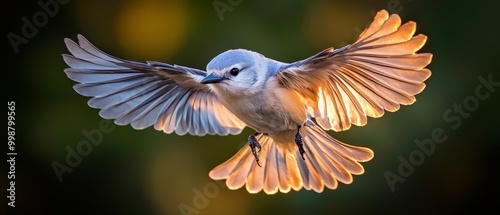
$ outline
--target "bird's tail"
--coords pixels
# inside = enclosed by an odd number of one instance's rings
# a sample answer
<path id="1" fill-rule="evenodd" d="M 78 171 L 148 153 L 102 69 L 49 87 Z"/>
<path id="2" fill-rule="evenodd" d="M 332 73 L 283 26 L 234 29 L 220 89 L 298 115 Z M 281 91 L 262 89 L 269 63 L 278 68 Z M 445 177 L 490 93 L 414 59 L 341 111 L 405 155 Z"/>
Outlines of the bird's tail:
<path id="1" fill-rule="evenodd" d="M 260 135 L 256 137 L 262 148 L 259 154 L 260 162 L 261 166 L 258 166 L 249 147 L 244 147 L 230 159 L 216 167 L 208 175 L 215 180 L 219 180 L 226 179 L 226 185 L 231 189 L 238 189 L 246 184 L 246 189 L 251 193 L 257 193 L 263 190 L 267 194 L 274 194 L 278 192 L 286 193 L 293 189 L 297 191 L 303 187 L 307 190 L 313 190 L 317 192 L 322 192 L 325 186 L 330 189 L 336 189 L 339 181 L 345 184 L 350 184 L 352 181 L 352 175 L 359 175 L 364 173 L 364 169 L 359 162 L 366 162 L 373 158 L 373 151 L 367 148 L 348 145 L 333 138 L 312 122 L 309 119 L 306 124 L 301 130 L 305 152 L 303 160 L 295 143 L 287 145 L 293 147 L 283 147 L 283 144 L 277 143 L 270 137 L 266 135 Z"/>

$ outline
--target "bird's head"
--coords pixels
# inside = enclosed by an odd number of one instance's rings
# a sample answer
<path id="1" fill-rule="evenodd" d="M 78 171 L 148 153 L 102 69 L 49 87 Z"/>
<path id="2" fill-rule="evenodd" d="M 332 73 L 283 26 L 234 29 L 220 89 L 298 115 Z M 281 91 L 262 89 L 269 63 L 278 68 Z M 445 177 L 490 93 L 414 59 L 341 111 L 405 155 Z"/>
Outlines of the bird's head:
<path id="1" fill-rule="evenodd" d="M 238 49 L 234 50 L 230 50 L 220 54 L 210 61 L 207 66 L 207 76 L 200 82 L 203 84 L 209 84 L 209 87 L 217 93 L 228 94 L 235 96 L 251 95 L 261 91 L 265 83 L 267 68 L 266 58 L 258 53 L 242 49 Z"/>

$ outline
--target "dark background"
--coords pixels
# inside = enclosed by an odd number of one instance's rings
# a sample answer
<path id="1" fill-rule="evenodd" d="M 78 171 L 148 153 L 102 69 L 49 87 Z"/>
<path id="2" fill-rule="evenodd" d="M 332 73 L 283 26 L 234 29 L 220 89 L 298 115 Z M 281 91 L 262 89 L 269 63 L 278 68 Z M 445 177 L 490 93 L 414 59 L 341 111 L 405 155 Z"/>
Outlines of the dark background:
<path id="1" fill-rule="evenodd" d="M 380 214 L 446 214 L 494 208 L 499 193 L 498 178 L 499 125 L 497 112 L 499 108 L 500 87 L 493 88 L 493 93 L 481 87 L 480 94 L 490 94 L 487 99 L 476 99 L 476 89 L 481 83 L 477 77 L 500 82 L 498 71 L 498 3 L 493 1 L 484 2 L 403 0 L 365 1 L 304 1 L 276 2 L 243 0 L 233 7 L 225 0 L 218 1 L 230 6 L 233 11 L 225 11 L 222 21 L 211 1 L 122 1 L 74 0 L 60 6 L 25 44 L 20 44 L 16 54 L 6 35 L 3 39 L 3 75 L 7 101 L 16 101 L 16 208 L 7 207 L 8 162 L 0 166 L 3 202 L 0 207 L 9 213 L 40 214 L 183 214 L 179 208 L 191 208 L 191 214 Z M 112 126 L 110 131 L 99 128 L 102 121 L 97 111 L 87 106 L 87 99 L 72 90 L 73 82 L 66 77 L 61 54 L 67 53 L 62 38 L 76 39 L 77 34 L 83 34 L 98 47 L 114 56 L 137 61 L 156 60 L 203 69 L 211 58 L 230 48 L 245 48 L 260 52 L 268 57 L 287 62 L 300 60 L 331 46 L 336 48 L 354 41 L 380 8 L 400 14 L 404 22 L 412 20 L 417 22 L 417 32 L 429 36 L 428 42 L 421 52 L 430 52 L 435 55 L 429 67 L 433 74 L 427 82 L 427 88 L 417 96 L 416 104 L 402 107 L 397 113 L 386 113 L 381 119 L 371 119 L 365 127 L 354 127 L 345 132 L 328 132 L 334 137 L 346 143 L 371 148 L 375 153 L 374 159 L 364 164 L 366 173 L 355 177 L 352 185 L 340 184 L 336 190 L 326 190 L 320 194 L 305 190 L 269 196 L 262 193 L 249 195 L 245 189 L 231 191 L 224 187 L 214 187 L 215 183 L 207 176 L 210 170 L 230 157 L 240 148 L 252 130 L 247 128 L 239 136 L 205 137 L 167 135 L 150 128 L 138 132 L 127 126 Z M 23 16 L 30 20 L 42 9 L 36 1 L 9 1 L 2 7 L 4 16 L 2 35 L 13 33 L 22 36 Z M 64 164 L 68 147 L 75 149 L 79 142 L 89 140 L 84 131 L 102 133 L 102 139 L 71 173 L 64 173 L 60 183 L 51 165 L 56 162 Z M 441 143 L 435 143 L 434 151 L 425 156 L 414 142 L 433 138 L 433 131 L 444 131 Z M 405 181 L 396 183 L 392 192 L 384 175 L 389 172 L 400 176 Z M 409 160 L 417 163 L 411 169 L 398 170 L 399 166 Z M 468 105 L 463 114 L 453 112 L 455 105 Z M 204 193 L 209 187 L 207 200 L 195 193 Z"/>

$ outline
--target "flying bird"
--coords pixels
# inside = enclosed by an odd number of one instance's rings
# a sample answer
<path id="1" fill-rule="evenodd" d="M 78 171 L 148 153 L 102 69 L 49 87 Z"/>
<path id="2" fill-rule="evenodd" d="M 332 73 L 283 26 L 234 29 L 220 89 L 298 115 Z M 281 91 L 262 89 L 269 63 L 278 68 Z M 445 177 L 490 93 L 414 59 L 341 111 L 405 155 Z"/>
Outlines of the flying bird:
<path id="1" fill-rule="evenodd" d="M 353 125 L 362 126 L 367 123 L 367 117 L 381 117 L 385 111 L 395 112 L 403 105 L 409 105 L 415 102 L 415 96 L 425 88 L 424 82 L 432 73 L 425 67 L 431 62 L 432 53 L 415 53 L 425 45 L 427 37 L 423 35 L 414 36 L 416 23 L 411 21 L 401 25 L 401 18 L 396 14 L 389 15 L 387 11 L 382 10 L 376 14 L 370 26 L 362 32 L 356 42 L 338 49 L 328 48 L 306 59 L 291 63 L 286 63 L 274 60 L 255 52 L 243 49 L 229 50 L 218 55 L 207 64 L 205 71 L 178 65 L 152 61 L 144 63 L 125 60 L 111 56 L 99 50 L 80 34 L 77 43 L 65 38 L 65 44 L 71 54 L 63 54 L 63 59 L 70 68 L 63 70 L 69 78 L 78 83 L 73 87 L 76 92 L 91 99 L 87 102 L 90 107 L 98 109 L 101 117 L 114 120 L 117 125 L 129 125 L 138 130 L 153 126 L 156 130 L 181 135 L 238 135 L 246 126 L 256 131 L 247 138 L 247 144 L 232 157 L 209 172 L 209 176 L 216 181 L 226 179 L 227 188 L 238 189 L 244 186 L 250 194 L 263 191 L 267 194 L 304 189 L 322 192 L 325 187 L 335 190 L 339 183 L 350 184 L 353 180 L 352 175 L 364 174 L 364 167 L 359 163 L 371 160 L 375 154 L 368 148 L 349 145 L 330 137 L 324 130 L 345 131 Z"/>

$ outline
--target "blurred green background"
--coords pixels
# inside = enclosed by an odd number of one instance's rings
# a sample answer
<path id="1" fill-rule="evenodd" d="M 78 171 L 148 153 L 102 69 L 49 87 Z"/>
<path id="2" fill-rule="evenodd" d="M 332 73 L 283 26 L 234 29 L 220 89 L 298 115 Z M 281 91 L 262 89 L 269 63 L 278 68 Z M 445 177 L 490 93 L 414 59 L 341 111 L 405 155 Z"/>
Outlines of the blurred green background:
<path id="1" fill-rule="evenodd" d="M 7 89 L 7 101 L 16 101 L 16 149 L 18 153 L 16 165 L 16 209 L 7 207 L 7 198 L 0 208 L 10 213 L 38 214 L 182 214 L 181 207 L 188 214 L 381 214 L 446 214 L 478 209 L 495 208 L 495 198 L 499 196 L 498 173 L 499 129 L 498 118 L 500 87 L 493 88 L 493 93 L 481 87 L 480 94 L 490 93 L 487 99 L 474 100 L 480 76 L 500 83 L 498 64 L 498 1 L 464 2 L 411 0 L 355 1 L 203 1 L 169 1 L 151 0 L 135 1 L 61 0 L 57 11 L 43 19 L 38 1 L 10 1 L 3 7 L 4 21 L 3 36 L 12 33 L 22 36 L 23 26 L 22 16 L 30 20 L 39 17 L 37 31 L 14 51 L 8 37 L 4 37 L 4 85 Z M 102 142 L 69 173 L 62 174 L 63 182 L 59 181 L 51 165 L 54 161 L 64 163 L 68 146 L 75 149 L 79 142 L 88 140 L 83 131 L 99 131 L 101 120 L 98 111 L 87 106 L 87 99 L 72 90 L 73 83 L 62 71 L 66 67 L 60 55 L 66 53 L 63 38 L 75 39 L 81 33 L 102 50 L 118 57 L 138 61 L 155 60 L 203 69 L 212 57 L 230 48 L 246 48 L 284 62 L 300 60 L 331 46 L 336 48 L 352 42 L 381 8 L 400 15 L 404 21 L 417 21 L 417 32 L 427 35 L 429 39 L 422 51 L 435 54 L 429 67 L 433 73 L 414 105 L 402 107 L 397 113 L 386 113 L 381 119 L 371 119 L 365 127 L 354 127 L 345 132 L 328 132 L 345 143 L 372 148 L 376 158 L 364 164 L 366 173 L 355 177 L 352 185 L 340 184 L 336 190 L 326 190 L 320 194 L 305 190 L 269 196 L 262 193 L 251 195 L 244 189 L 233 191 L 215 184 L 207 175 L 211 169 L 229 158 L 241 147 L 252 130 L 247 128 L 239 136 L 201 137 L 167 135 L 150 128 L 138 132 L 127 126 L 114 126 L 111 132 L 103 133 Z M 414 141 L 432 138 L 435 129 L 442 129 L 447 139 L 442 143 L 436 143 L 434 152 L 420 160 L 415 156 L 420 150 Z M 391 189 L 384 175 L 389 172 L 399 175 L 400 158 L 417 162 L 413 170 Z M 8 165 L 0 165 L 4 176 L 0 177 L 6 191 Z M 231 9 L 219 16 L 212 2 Z M 462 115 L 454 110 L 454 105 L 464 105 L 470 108 Z M 442 118 L 447 112 L 449 119 Z"/>

